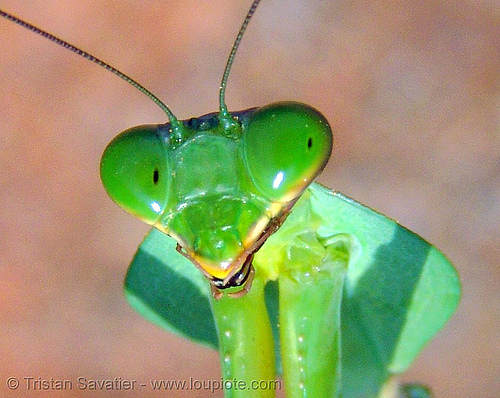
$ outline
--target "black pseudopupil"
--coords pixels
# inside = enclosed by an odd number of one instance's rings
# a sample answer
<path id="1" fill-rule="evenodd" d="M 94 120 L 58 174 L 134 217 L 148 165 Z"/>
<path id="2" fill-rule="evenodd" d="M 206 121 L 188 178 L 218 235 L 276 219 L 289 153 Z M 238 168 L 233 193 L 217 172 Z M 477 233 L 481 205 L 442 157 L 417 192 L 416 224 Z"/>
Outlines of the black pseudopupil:
<path id="1" fill-rule="evenodd" d="M 154 184 L 157 184 L 159 180 L 159 171 L 156 167 L 153 174 L 153 180 Z"/>
<path id="2" fill-rule="evenodd" d="M 308 148 L 311 148 L 312 146 L 312 139 L 311 136 L 308 140 L 307 144 Z"/>

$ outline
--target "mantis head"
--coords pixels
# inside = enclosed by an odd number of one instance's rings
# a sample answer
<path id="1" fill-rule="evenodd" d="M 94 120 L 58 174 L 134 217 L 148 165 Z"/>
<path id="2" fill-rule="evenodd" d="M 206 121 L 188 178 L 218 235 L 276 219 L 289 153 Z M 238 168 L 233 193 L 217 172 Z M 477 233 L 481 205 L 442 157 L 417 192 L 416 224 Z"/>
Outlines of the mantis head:
<path id="1" fill-rule="evenodd" d="M 233 113 L 239 135 L 228 135 L 219 122 L 219 114 L 212 114 L 182 122 L 182 140 L 174 140 L 171 124 L 134 127 L 120 134 L 106 148 L 101 161 L 101 178 L 106 190 L 113 200 L 129 213 L 156 227 L 176 239 L 184 254 L 198 266 L 218 289 L 244 284 L 251 269 L 249 262 L 254 253 L 279 226 L 296 200 L 325 166 L 332 150 L 332 135 L 330 127 L 324 116 L 310 106 L 294 102 L 279 102 L 270 105 Z"/>

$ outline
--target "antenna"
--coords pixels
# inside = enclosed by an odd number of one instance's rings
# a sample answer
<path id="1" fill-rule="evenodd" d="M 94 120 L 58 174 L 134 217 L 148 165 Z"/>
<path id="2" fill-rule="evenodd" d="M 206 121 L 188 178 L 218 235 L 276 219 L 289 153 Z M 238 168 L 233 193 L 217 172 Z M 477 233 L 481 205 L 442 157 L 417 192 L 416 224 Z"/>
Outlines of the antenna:
<path id="1" fill-rule="evenodd" d="M 133 79 L 107 63 L 85 51 L 53 35 L 48 32 L 33 25 L 15 16 L 0 9 L 0 16 L 1 16 L 55 43 L 100 66 L 114 74 L 128 83 L 140 91 L 148 97 L 154 102 L 166 113 L 171 125 L 172 129 L 176 131 L 182 129 L 182 125 L 171 111 L 168 106 L 164 103 L 150 91 Z"/>
<path id="2" fill-rule="evenodd" d="M 219 112 L 221 121 L 228 123 L 233 126 L 234 121 L 228 111 L 225 102 L 225 93 L 227 81 L 237 50 L 243 37 L 245 31 L 256 9 L 260 2 L 260 0 L 255 0 L 251 6 L 241 26 L 233 45 L 225 68 L 220 86 L 219 95 Z"/>

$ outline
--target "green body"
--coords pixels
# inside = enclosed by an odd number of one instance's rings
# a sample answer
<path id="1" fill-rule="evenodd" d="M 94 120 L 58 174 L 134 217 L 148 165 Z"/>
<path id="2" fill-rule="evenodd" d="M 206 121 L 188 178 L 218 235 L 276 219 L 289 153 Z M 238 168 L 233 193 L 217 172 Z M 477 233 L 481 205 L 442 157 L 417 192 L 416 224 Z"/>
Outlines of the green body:
<path id="1" fill-rule="evenodd" d="M 220 350 L 224 375 L 242 380 L 268 379 L 273 370 L 268 358 L 276 358 L 276 371 L 282 374 L 287 397 L 313 397 L 376 398 L 392 375 L 405 372 L 423 348 L 443 326 L 457 308 L 460 296 L 460 284 L 457 273 L 446 257 L 433 246 L 394 221 L 337 192 L 312 184 L 303 194 L 280 229 L 270 237 L 254 257 L 256 273 L 254 285 L 248 295 L 238 299 L 224 297 L 218 301 L 212 299 L 204 279 L 187 259 L 176 253 L 173 239 L 153 229 L 141 245 L 130 267 L 125 284 L 126 295 L 132 306 L 148 319 L 172 332 Z M 248 398 L 265 397 L 270 392 L 248 390 L 239 392 Z M 265 299 L 267 311 L 262 308 L 262 286 L 267 281 Z M 228 327 L 239 339 L 223 338 Z M 227 355 L 238 360 L 227 363 L 224 359 Z M 274 350 L 270 348 L 274 339 Z"/>
<path id="2" fill-rule="evenodd" d="M 323 168 L 331 152 L 332 142 L 331 130 L 325 118 L 310 106 L 292 102 L 283 102 L 232 114 L 237 123 L 235 128 L 225 129 L 219 121 L 220 115 L 216 113 L 184 121 L 180 130 L 172 131 L 170 124 L 135 127 L 124 132 L 110 143 L 103 156 L 101 164 L 101 178 L 108 193 L 124 209 L 174 238 L 193 262 L 213 281 L 222 282 L 222 288 L 231 285 L 230 278 L 238 273 L 245 262 L 261 245 L 260 241 L 272 224 L 279 224 L 293 203 Z"/>

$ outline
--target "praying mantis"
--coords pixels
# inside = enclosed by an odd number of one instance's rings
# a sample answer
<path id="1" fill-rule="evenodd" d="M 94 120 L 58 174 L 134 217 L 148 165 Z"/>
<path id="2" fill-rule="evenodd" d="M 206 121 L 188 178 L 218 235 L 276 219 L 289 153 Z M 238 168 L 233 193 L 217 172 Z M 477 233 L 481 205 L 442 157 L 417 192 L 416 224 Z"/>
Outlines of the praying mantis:
<path id="1" fill-rule="evenodd" d="M 443 307 L 443 321 L 432 325 L 432 329 L 439 329 L 453 311 L 458 301 L 456 278 L 447 261 L 437 250 L 388 219 L 339 194 L 310 183 L 323 167 L 331 151 L 331 135 L 326 118 L 308 106 L 287 102 L 237 113 L 227 111 L 221 89 L 220 112 L 216 114 L 180 122 L 167 111 L 171 123 L 163 127 L 152 126 L 133 128 L 112 142 L 104 154 L 101 165 L 101 177 L 111 197 L 129 211 L 176 239 L 175 245 L 153 229 L 142 247 L 152 257 L 156 256 L 158 245 L 164 254 L 163 262 L 184 265 L 178 273 L 187 272 L 193 281 L 201 275 L 192 273 L 194 263 L 211 282 L 211 295 L 220 301 L 210 301 L 218 326 L 221 354 L 226 380 L 234 377 L 246 380 L 275 378 L 273 323 L 266 317 L 265 286 L 268 281 L 278 281 L 283 372 L 288 396 L 332 396 L 340 392 L 340 306 L 345 278 L 347 296 L 356 297 L 371 282 L 362 282 L 371 272 L 385 280 L 375 260 L 379 254 L 392 263 L 391 271 L 397 271 L 400 257 L 392 253 L 399 251 L 417 263 L 420 271 L 435 265 L 451 282 L 450 297 Z M 126 283 L 127 295 L 132 304 L 150 319 L 156 316 L 156 323 L 174 323 L 149 301 L 145 301 L 148 279 L 137 279 L 137 261 L 133 262 Z M 297 135 L 302 138 L 304 129 L 316 124 L 313 135 L 306 135 L 302 147 L 305 151 L 295 155 L 292 147 L 272 149 L 276 135 L 286 130 L 282 145 L 298 132 L 294 129 L 288 131 L 279 125 L 272 128 L 266 127 L 280 117 L 293 126 L 303 124 Z M 304 159 L 306 151 L 319 148 L 291 183 L 284 179 L 285 166 L 266 174 L 273 162 L 260 169 L 264 160 L 279 157 L 283 152 L 297 162 L 287 162 L 289 168 Z M 197 165 L 217 164 L 220 169 L 213 179 L 212 170 L 200 169 L 189 190 L 173 199 L 165 196 L 173 182 L 165 183 L 165 175 L 179 176 L 177 184 L 187 181 Z M 170 283 L 160 286 L 162 294 L 172 300 L 177 289 L 185 295 L 192 291 L 205 296 L 208 285 L 192 282 L 197 289 Z M 232 242 L 232 218 L 225 224 L 213 225 L 228 208 L 231 213 L 241 212 L 244 227 L 238 229 L 239 240 Z M 250 192 L 245 195 L 228 190 L 225 184 L 214 185 L 226 178 L 224 171 L 230 175 L 227 179 L 231 183 L 238 177 L 244 180 L 243 189 Z M 229 207 L 201 202 L 208 192 L 221 194 Z M 123 188 L 134 170 L 125 168 L 131 165 L 141 167 L 131 189 Z M 388 355 L 387 362 L 399 364 L 398 372 L 411 360 Z M 193 149 L 179 155 L 166 156 L 165 152 L 188 148 L 187 141 L 194 144 Z M 202 190 L 193 193 L 192 189 L 209 182 L 213 191 Z M 149 195 L 152 189 L 160 191 L 150 200 L 144 203 L 144 191 Z M 214 158 L 205 161 L 203 146 L 209 149 Z M 352 312 L 363 311 L 363 306 L 355 300 Z M 256 355 L 250 341 L 257 342 L 262 352 Z M 176 219 L 186 208 L 194 210 L 192 214 Z M 165 203 L 174 201 L 171 212 L 165 214 Z M 189 335 L 187 328 L 169 327 L 175 331 Z M 208 214 L 201 230 L 192 230 Z M 240 203 L 248 203 L 256 200 L 242 212 Z M 226 289 L 231 290 L 232 297 L 223 297 Z M 208 334 L 199 341 L 211 343 Z M 409 282 L 416 283 L 417 275 L 412 274 Z M 420 347 L 427 341 L 427 337 L 415 344 Z M 258 137 L 251 144 L 245 137 Z M 243 142 L 239 147 L 225 143 Z M 243 394 L 230 390 L 228 396 Z M 219 234 L 214 238 L 210 226 Z M 253 284 L 253 266 L 257 269 Z M 337 206 L 335 211 L 328 210 L 329 206 Z M 229 152 L 234 160 L 226 160 Z M 267 397 L 270 391 L 261 391 Z M 376 227 L 378 236 L 371 230 Z M 170 145 L 168 149 L 158 147 Z"/>

